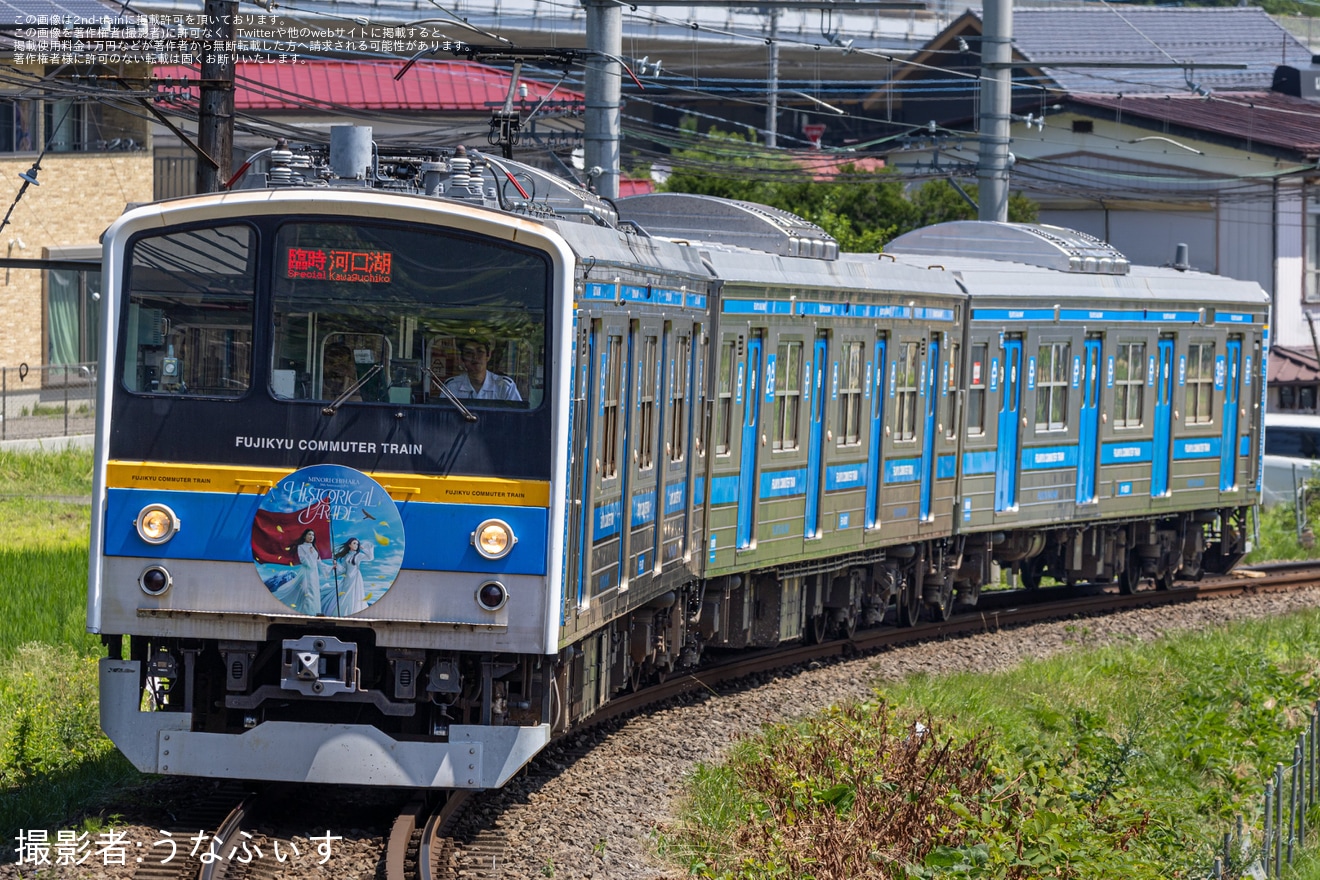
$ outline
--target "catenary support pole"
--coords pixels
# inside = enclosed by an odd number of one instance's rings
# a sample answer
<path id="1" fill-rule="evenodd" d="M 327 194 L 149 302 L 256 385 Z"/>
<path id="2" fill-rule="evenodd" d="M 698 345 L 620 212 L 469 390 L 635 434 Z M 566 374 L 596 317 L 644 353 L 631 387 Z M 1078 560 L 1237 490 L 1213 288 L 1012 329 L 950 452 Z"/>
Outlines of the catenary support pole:
<path id="1" fill-rule="evenodd" d="M 611 0 L 584 0 L 586 11 L 586 27 L 588 55 L 585 80 L 584 163 L 588 177 L 600 195 L 613 199 L 618 197 L 620 168 L 621 76 L 622 72 L 618 58 L 622 48 L 622 7 Z"/>
<path id="2" fill-rule="evenodd" d="M 978 220 L 1006 222 L 1008 202 L 1012 51 L 1012 0 L 986 0 L 983 7 L 982 72 L 978 174 Z"/>

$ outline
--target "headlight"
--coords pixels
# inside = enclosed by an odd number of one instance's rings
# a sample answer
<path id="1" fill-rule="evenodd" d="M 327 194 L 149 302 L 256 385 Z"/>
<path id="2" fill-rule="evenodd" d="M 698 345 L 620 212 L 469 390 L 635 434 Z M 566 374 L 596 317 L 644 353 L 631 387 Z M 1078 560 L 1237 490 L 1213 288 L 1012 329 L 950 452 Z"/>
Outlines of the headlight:
<path id="1" fill-rule="evenodd" d="M 479 554 L 488 559 L 494 560 L 502 558 L 508 554 L 517 540 L 510 526 L 502 520 L 491 519 L 481 523 L 472 534 L 472 541 Z"/>
<path id="2" fill-rule="evenodd" d="M 142 509 L 135 521 L 137 531 L 142 540 L 153 545 L 163 544 L 171 539 L 180 528 L 180 521 L 172 509 L 164 504 L 150 504 Z"/>

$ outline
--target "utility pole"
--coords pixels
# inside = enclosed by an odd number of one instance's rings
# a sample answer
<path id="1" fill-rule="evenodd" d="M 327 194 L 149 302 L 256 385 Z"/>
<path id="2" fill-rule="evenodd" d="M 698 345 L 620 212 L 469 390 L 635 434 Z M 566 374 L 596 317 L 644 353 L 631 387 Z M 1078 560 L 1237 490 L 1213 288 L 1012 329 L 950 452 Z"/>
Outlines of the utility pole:
<path id="1" fill-rule="evenodd" d="M 766 147 L 777 148 L 777 134 L 779 60 L 778 24 L 780 12 L 778 8 L 767 9 L 769 16 L 769 32 L 768 36 L 769 50 L 769 65 L 767 94 Z"/>
<path id="2" fill-rule="evenodd" d="M 613 0 L 584 0 L 586 11 L 587 60 L 585 81 L 584 166 L 589 179 L 594 178 L 596 193 L 611 199 L 618 198 L 620 170 L 621 108 L 621 65 L 618 60 L 622 49 L 622 7 Z"/>
<path id="3" fill-rule="evenodd" d="M 1008 205 L 1012 54 L 1012 0 L 985 0 L 983 7 L 982 65 L 981 72 L 980 143 L 978 169 L 978 220 L 1006 222 Z"/>
<path id="4" fill-rule="evenodd" d="M 621 130 L 620 126 L 622 27 L 622 5 L 613 0 L 582 0 L 586 13 L 586 41 L 588 56 L 585 81 L 584 164 L 590 175 L 596 179 L 596 192 L 610 198 L 616 198 L 618 193 Z M 854 11 L 925 9 L 925 0 L 848 0 L 844 4 L 833 0 L 726 0 L 720 7 L 771 10 L 813 8 Z M 640 0 L 639 6 L 691 6 L 691 0 Z M 770 55 L 772 65 L 778 66 L 778 48 L 774 30 L 771 38 Z M 777 102 L 777 73 L 772 78 L 772 109 Z M 775 127 L 772 123 L 766 127 L 774 138 Z M 772 19 L 772 28 L 777 27 L 777 19 Z M 599 174 L 590 174 L 598 168 Z"/>
<path id="5" fill-rule="evenodd" d="M 195 188 L 197 193 L 218 192 L 231 176 L 233 146 L 235 41 L 238 0 L 205 0 L 204 9 L 206 17 L 202 59 L 198 128 L 198 147 L 205 155 L 215 160 L 216 167 L 199 160 L 196 167 Z"/>

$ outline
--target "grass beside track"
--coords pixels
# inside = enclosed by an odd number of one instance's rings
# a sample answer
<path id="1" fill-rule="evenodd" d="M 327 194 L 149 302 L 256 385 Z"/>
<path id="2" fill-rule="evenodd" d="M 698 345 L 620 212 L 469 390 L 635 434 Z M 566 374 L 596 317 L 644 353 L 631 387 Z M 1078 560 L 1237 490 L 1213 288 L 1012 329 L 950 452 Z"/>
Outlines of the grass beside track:
<path id="1" fill-rule="evenodd" d="M 873 702 L 833 710 L 795 726 L 773 729 L 735 749 L 727 764 L 701 768 L 693 781 L 688 815 L 664 848 L 700 876 L 730 878 L 808 877 L 825 878 L 1004 878 L 1051 877 L 1197 878 L 1209 876 L 1215 846 L 1237 812 L 1258 823 L 1264 784 L 1276 761 L 1288 759 L 1317 691 L 1320 668 L 1320 610 L 1165 638 L 1154 643 L 1092 649 L 1025 664 L 1011 672 L 914 678 L 885 686 Z"/>
<path id="2" fill-rule="evenodd" d="M 83 449 L 56 453 L 32 454 L 0 453 L 0 574 L 0 852 L 12 846 L 19 830 L 46 829 L 53 833 L 64 822 L 94 808 L 100 796 L 140 778 L 99 730 L 96 660 L 101 651 L 99 638 L 86 633 L 86 586 L 90 508 L 83 498 L 91 496 L 91 452 Z"/>

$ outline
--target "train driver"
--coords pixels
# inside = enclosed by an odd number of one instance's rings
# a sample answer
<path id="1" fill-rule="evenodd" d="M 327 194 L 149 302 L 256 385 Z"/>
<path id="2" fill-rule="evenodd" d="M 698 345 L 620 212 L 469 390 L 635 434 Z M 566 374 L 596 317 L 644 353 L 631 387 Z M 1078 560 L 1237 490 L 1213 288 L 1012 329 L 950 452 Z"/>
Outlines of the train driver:
<path id="1" fill-rule="evenodd" d="M 446 387 L 459 397 L 485 400 L 522 401 L 515 383 L 511 378 L 490 371 L 486 368 L 492 351 L 489 343 L 482 339 L 468 338 L 460 341 L 460 356 L 465 372 L 446 380 Z"/>
<path id="2" fill-rule="evenodd" d="M 323 397 L 333 400 L 342 395 L 358 381 L 357 369 L 354 352 L 347 344 L 336 342 L 326 347 L 323 358 Z M 361 392 L 358 388 L 346 400 L 357 402 L 362 400 Z"/>

